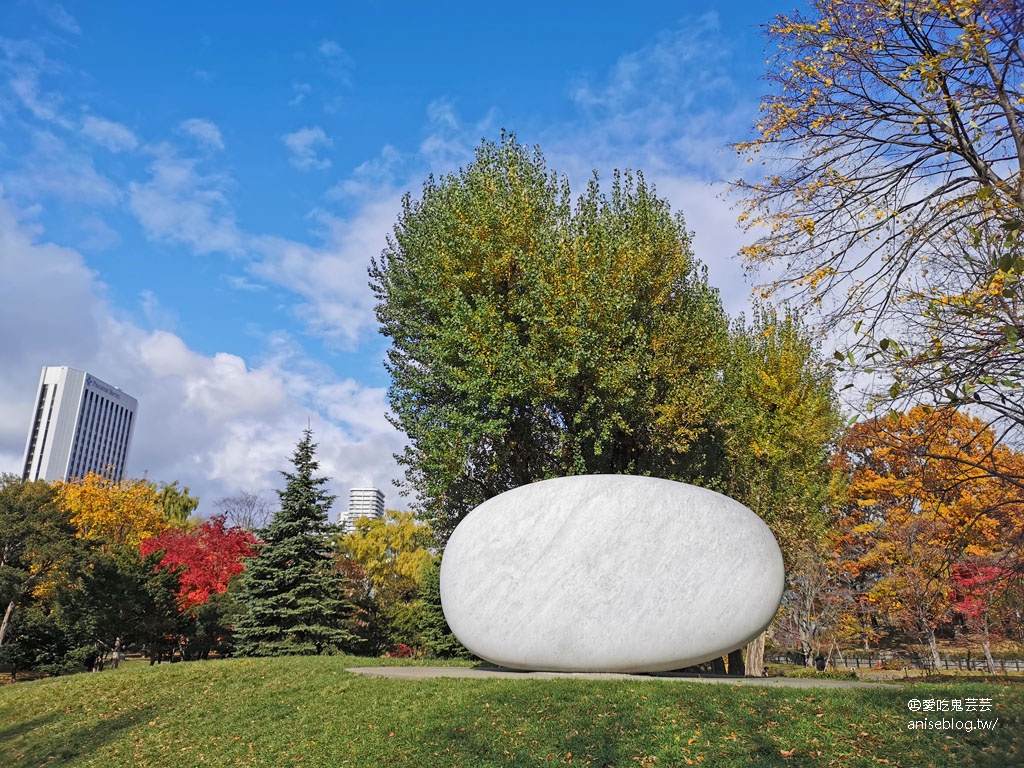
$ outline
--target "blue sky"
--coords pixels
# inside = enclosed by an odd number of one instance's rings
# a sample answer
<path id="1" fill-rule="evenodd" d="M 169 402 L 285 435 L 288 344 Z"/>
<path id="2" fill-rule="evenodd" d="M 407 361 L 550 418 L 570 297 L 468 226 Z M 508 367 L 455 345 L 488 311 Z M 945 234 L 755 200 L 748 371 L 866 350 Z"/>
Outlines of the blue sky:
<path id="1" fill-rule="evenodd" d="M 202 497 L 201 513 L 212 514 L 221 495 L 279 487 L 279 475 L 309 419 L 335 493 L 372 482 L 385 490 L 391 507 L 406 506 L 391 483 L 401 474 L 391 457 L 404 443 L 386 419 L 385 341 L 376 331 L 365 269 L 383 246 L 405 191 L 416 194 L 426 176 L 454 171 L 470 160 L 478 142 L 512 129 L 524 143 L 540 145 L 550 165 L 580 190 L 593 170 L 641 169 L 696 231 L 695 246 L 731 315 L 746 309 L 750 287 L 734 254 L 743 240 L 720 184 L 743 170 L 727 143 L 748 137 L 763 88 L 764 45 L 758 25 L 792 6 L 729 0 L 707 3 L 287 3 L 130 3 L 6 0 L 0 27 L 0 471 L 19 472 L 40 366 L 82 367 L 140 399 L 140 411 L 128 474 L 188 485 Z"/>

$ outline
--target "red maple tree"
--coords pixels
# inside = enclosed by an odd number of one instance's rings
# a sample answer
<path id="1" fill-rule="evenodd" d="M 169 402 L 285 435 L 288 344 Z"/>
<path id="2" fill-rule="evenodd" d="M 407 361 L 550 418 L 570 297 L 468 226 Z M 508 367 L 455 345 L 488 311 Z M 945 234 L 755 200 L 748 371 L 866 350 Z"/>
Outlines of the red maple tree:
<path id="1" fill-rule="evenodd" d="M 190 530 L 170 529 L 155 537 L 144 540 L 140 545 L 141 555 L 146 556 L 163 549 L 164 555 L 155 569 L 180 570 L 178 597 L 182 610 L 190 610 L 206 602 L 211 595 L 226 592 L 230 578 L 243 571 L 245 558 L 255 555 L 260 541 L 247 529 L 227 526 L 225 516 L 219 515 Z"/>
<path id="2" fill-rule="evenodd" d="M 991 653 L 991 642 L 1002 638 L 1005 633 L 1004 611 L 1009 607 L 1004 599 L 1007 592 L 1007 585 L 1013 581 L 1015 574 L 1009 569 L 1000 565 L 970 562 L 958 564 L 952 568 L 950 597 L 952 598 L 954 611 L 962 617 L 967 631 L 981 642 L 989 672 L 996 673 L 995 663 Z"/>

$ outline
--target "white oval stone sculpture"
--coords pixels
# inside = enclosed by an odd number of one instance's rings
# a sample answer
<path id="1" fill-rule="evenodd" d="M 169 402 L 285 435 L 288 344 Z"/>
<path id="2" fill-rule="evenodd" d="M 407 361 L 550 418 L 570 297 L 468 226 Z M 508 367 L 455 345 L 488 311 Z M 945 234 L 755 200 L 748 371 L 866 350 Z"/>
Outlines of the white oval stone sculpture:
<path id="1" fill-rule="evenodd" d="M 783 561 L 776 541 L 764 522 L 739 502 L 710 490 L 662 479 L 621 475 L 586 475 L 552 479 L 517 488 L 486 501 L 470 513 L 455 529 L 442 556 L 441 595 L 444 614 L 454 634 L 471 652 L 495 664 L 514 669 L 561 671 L 662 672 L 704 662 L 743 646 L 768 626 L 780 604 L 784 583 Z"/>

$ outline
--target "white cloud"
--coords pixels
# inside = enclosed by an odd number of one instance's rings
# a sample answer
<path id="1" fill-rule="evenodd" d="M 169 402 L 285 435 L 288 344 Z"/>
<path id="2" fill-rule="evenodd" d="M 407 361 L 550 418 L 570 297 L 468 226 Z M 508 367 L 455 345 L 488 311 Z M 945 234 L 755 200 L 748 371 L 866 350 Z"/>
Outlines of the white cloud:
<path id="1" fill-rule="evenodd" d="M 428 104 L 426 134 L 419 147 L 420 156 L 432 173 L 452 172 L 472 158 L 474 149 L 482 136 L 492 135 L 497 129 L 496 121 L 497 113 L 494 109 L 489 110 L 482 118 L 472 123 L 466 124 L 459 116 L 452 101 L 447 98 L 439 98 Z"/>
<path id="2" fill-rule="evenodd" d="M 90 205 L 113 205 L 121 200 L 121 191 L 111 180 L 97 171 L 91 156 L 68 148 L 64 141 L 49 131 L 41 129 L 33 134 L 33 150 L 24 160 L 21 168 L 4 176 L 4 184 L 8 191 L 22 197 L 33 199 L 51 197 L 70 202 L 84 203 Z"/>
<path id="3" fill-rule="evenodd" d="M 352 217 L 340 218 L 321 213 L 319 219 L 326 229 L 322 246 L 314 247 L 281 238 L 266 236 L 253 238 L 251 248 L 258 257 L 250 267 L 255 276 L 282 286 L 299 295 L 304 301 L 294 310 L 313 332 L 333 346 L 351 350 L 375 325 L 373 296 L 368 286 L 367 270 L 371 260 L 386 246 L 386 236 L 400 211 L 400 196 L 394 193 L 381 199 L 366 201 Z"/>
<path id="4" fill-rule="evenodd" d="M 323 57 L 327 59 L 337 59 L 345 56 L 343 48 L 335 41 L 327 39 L 321 42 L 318 47 L 318 53 Z"/>
<path id="5" fill-rule="evenodd" d="M 336 41 L 327 39 L 322 41 L 317 48 L 317 53 L 321 62 L 327 73 L 344 85 L 350 85 L 350 76 L 354 63 L 352 59 Z"/>
<path id="6" fill-rule="evenodd" d="M 674 209 L 681 210 L 684 214 L 687 226 L 694 234 L 692 245 L 695 254 L 707 268 L 709 283 L 719 290 L 724 310 L 734 318 L 742 312 L 750 316 L 751 300 L 751 284 L 746 281 L 737 252 L 745 240 L 745 234 L 736 224 L 736 213 L 723 197 L 726 188 L 720 184 L 713 184 L 692 178 L 667 176 L 658 180 L 657 188 L 659 196 L 666 198 L 672 203 Z"/>
<path id="7" fill-rule="evenodd" d="M 176 378 L 182 384 L 183 408 L 205 419 L 225 419 L 257 411 L 264 411 L 280 408 L 287 399 L 281 380 L 268 368 L 249 370 L 241 357 L 226 353 L 218 353 L 210 357 L 191 351 L 179 337 L 166 331 L 158 330 L 144 338 L 139 347 L 140 358 L 155 376 Z"/>
<path id="8" fill-rule="evenodd" d="M 201 497 L 200 513 L 210 515 L 216 498 L 238 492 L 282 487 L 279 471 L 290 469 L 288 460 L 309 419 L 313 427 L 322 473 L 332 478 L 330 490 L 343 496 L 349 488 L 374 479 L 385 490 L 390 505 L 403 505 L 390 481 L 400 474 L 391 454 L 401 450 L 402 438 L 384 419 L 385 394 L 382 388 L 365 387 L 310 362 L 286 337 L 274 337 L 265 360 L 255 366 L 226 351 L 209 356 L 190 349 L 180 337 L 165 330 L 148 331 L 116 318 L 104 300 L 104 287 L 77 252 L 38 241 L 0 198 L 0 302 L 0 326 L 13 329 L 0 348 L 0 469 L 18 473 L 40 369 L 44 364 L 69 365 L 90 371 L 139 399 L 139 413 L 128 471 L 135 477 L 145 472 L 155 481 L 179 481 Z M 341 499 L 335 512 L 345 508 Z"/>
<path id="9" fill-rule="evenodd" d="M 81 132 L 92 141 L 114 152 L 134 150 L 138 145 L 138 140 L 132 131 L 122 124 L 91 115 L 87 115 L 84 119 Z"/>
<path id="10" fill-rule="evenodd" d="M 59 4 L 50 4 L 45 7 L 46 13 L 51 22 L 63 31 L 76 35 L 81 35 L 81 29 L 77 22 L 65 8 Z"/>
<path id="11" fill-rule="evenodd" d="M 164 306 L 155 292 L 145 288 L 139 295 L 139 304 L 144 318 L 149 327 L 156 329 L 169 330 L 176 328 L 180 322 L 176 312 Z"/>
<path id="12" fill-rule="evenodd" d="M 454 108 L 454 105 L 450 99 L 444 98 L 434 100 L 428 104 L 427 111 L 428 122 L 432 127 L 451 130 L 456 130 L 460 127 L 460 122 Z"/>
<path id="13" fill-rule="evenodd" d="M 37 347 L 52 353 L 56 359 L 93 355 L 97 349 L 98 323 L 95 311 L 103 289 L 77 252 L 51 244 L 33 245 L 29 228 L 17 219 L 11 207 L 0 198 L 0 260 L 3 278 L 0 282 L 0 328 L 9 329 L 0 345 L 0 354 L 9 359 L 21 359 L 32 355 Z M 40 371 L 25 373 L 14 366 L 1 364 L 4 375 L 0 378 L 8 385 L 28 381 L 33 388 Z"/>
<path id="14" fill-rule="evenodd" d="M 282 140 L 290 154 L 289 160 L 292 166 L 300 170 L 324 170 L 331 166 L 330 160 L 318 156 L 318 149 L 333 147 L 333 142 L 318 125 L 304 128 L 282 136 Z"/>
<path id="15" fill-rule="evenodd" d="M 243 236 L 238 229 L 226 194 L 232 180 L 222 175 L 214 173 L 204 174 L 198 170 L 197 160 L 179 157 L 167 144 L 156 149 L 156 157 L 150 166 L 151 179 L 144 183 L 132 182 L 129 186 L 130 207 L 149 236 L 155 239 L 189 244 L 197 253 L 225 252 L 238 254 L 243 248 Z"/>
<path id="16" fill-rule="evenodd" d="M 710 284 L 719 289 L 726 311 L 733 315 L 750 310 L 751 290 L 736 252 L 747 238 L 736 222 L 736 213 L 724 198 L 725 181 L 740 177 L 745 165 L 726 145 L 746 135 L 757 113 L 758 100 L 730 79 L 730 51 L 717 16 L 712 13 L 685 22 L 649 45 L 622 55 L 603 78 L 573 83 L 571 97 L 580 109 L 576 119 L 548 129 L 538 137 L 551 167 L 569 176 L 577 193 L 596 168 L 607 183 L 614 168 L 642 170 L 648 183 L 655 183 L 659 197 L 667 198 L 674 209 L 683 211 L 688 228 L 694 231 L 693 247 L 697 256 L 708 268 Z"/>
<path id="17" fill-rule="evenodd" d="M 207 120 L 195 118 L 183 121 L 179 126 L 179 130 L 194 139 L 201 147 L 210 149 L 223 150 L 224 145 L 221 133 L 215 124 Z"/>
<path id="18" fill-rule="evenodd" d="M 377 156 L 358 165 L 350 178 L 343 180 L 327 191 L 325 196 L 329 199 L 354 198 L 360 199 L 378 197 L 394 189 L 396 169 L 405 158 L 393 145 L 385 145 Z"/>
<path id="19" fill-rule="evenodd" d="M 312 91 L 312 86 L 308 83 L 292 82 L 293 98 L 288 102 L 289 106 L 297 106 L 301 104 Z"/>
<path id="20" fill-rule="evenodd" d="M 346 424 L 358 431 L 369 433 L 385 433 L 389 431 L 386 415 L 389 409 L 386 390 L 382 388 L 368 388 L 350 378 L 320 387 L 316 393 L 316 400 L 325 414 L 337 422 Z"/>
<path id="21" fill-rule="evenodd" d="M 58 119 L 58 109 L 62 100 L 57 94 L 49 93 L 43 93 L 40 88 L 37 74 L 30 71 L 25 71 L 10 80 L 10 87 L 19 98 L 24 106 L 38 119 L 46 121 L 54 121 Z"/>
<path id="22" fill-rule="evenodd" d="M 318 211 L 312 218 L 319 223 L 321 243 L 314 245 L 279 237 L 246 232 L 238 227 L 228 195 L 234 181 L 218 173 L 201 173 L 199 161 L 178 156 L 169 146 L 158 147 L 148 181 L 129 184 L 129 204 L 148 236 L 154 240 L 186 244 L 199 254 L 220 252 L 246 260 L 248 275 L 259 281 L 280 286 L 296 294 L 301 300 L 292 312 L 313 332 L 335 348 L 352 349 L 374 328 L 373 298 L 368 285 L 367 270 L 372 258 L 381 252 L 400 208 L 400 194 L 390 187 L 376 190 L 367 182 L 352 214 L 342 219 Z M 367 166 L 358 177 L 364 179 L 389 173 L 389 164 L 399 159 L 390 152 L 383 152 L 379 167 Z M 238 275 L 224 279 L 235 290 L 261 290 L 265 287 Z"/>
<path id="23" fill-rule="evenodd" d="M 621 56 L 609 73 L 603 86 L 578 81 L 571 93 L 573 100 L 584 107 L 617 112 L 628 111 L 639 101 L 648 101 L 651 94 L 671 92 L 682 98 L 681 107 L 686 108 L 698 102 L 708 92 L 720 87 L 732 90 L 732 82 L 723 75 L 725 69 L 721 66 L 729 55 L 717 13 L 710 12 L 662 35 L 657 42 Z"/>
<path id="24" fill-rule="evenodd" d="M 14 113 L 16 103 L 25 108 L 36 120 L 51 123 L 67 130 L 74 130 L 74 126 L 61 113 L 63 98 L 58 92 L 46 90 L 42 83 L 43 77 L 60 73 L 61 67 L 47 57 L 42 46 L 33 41 L 8 39 L 0 36 L 0 52 L 4 56 L 0 61 L 0 104 L 0 118 L 4 112 Z"/>
<path id="25" fill-rule="evenodd" d="M 98 216 L 88 216 L 79 224 L 83 234 L 83 239 L 78 243 L 78 247 L 84 250 L 102 251 L 112 247 L 120 242 L 120 234 Z"/>
<path id="26" fill-rule="evenodd" d="M 627 166 L 650 172 L 680 174 L 711 181 L 731 179 L 739 173 L 740 163 L 726 145 L 747 133 L 758 109 L 758 100 L 731 79 L 732 55 L 716 13 L 709 13 L 681 24 L 678 29 L 663 34 L 656 42 L 621 56 L 603 80 L 575 82 L 570 96 L 580 109 L 580 116 L 566 136 L 556 137 L 555 146 L 559 151 L 589 159 L 590 167 Z"/>
<path id="27" fill-rule="evenodd" d="M 264 284 L 257 283 L 250 280 L 244 276 L 238 275 L 228 275 L 223 278 L 226 284 L 233 290 L 249 292 L 262 292 L 267 290 L 267 286 Z"/>

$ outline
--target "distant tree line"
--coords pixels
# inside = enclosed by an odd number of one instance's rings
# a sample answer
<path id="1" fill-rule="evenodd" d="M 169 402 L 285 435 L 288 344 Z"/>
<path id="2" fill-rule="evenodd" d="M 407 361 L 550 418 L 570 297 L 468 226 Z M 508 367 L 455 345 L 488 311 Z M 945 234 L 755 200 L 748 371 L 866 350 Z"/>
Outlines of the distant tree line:
<path id="1" fill-rule="evenodd" d="M 260 494 L 246 493 L 217 502 L 222 512 L 205 521 L 192 516 L 200 501 L 175 483 L 159 487 L 145 480 L 111 481 L 95 474 L 67 483 L 26 482 L 10 474 L 0 480 L 0 670 L 11 673 L 57 674 L 115 666 L 125 653 L 142 654 L 152 661 L 205 659 L 212 656 L 329 653 L 400 654 L 448 652 L 451 636 L 436 628 L 440 609 L 433 541 L 428 529 L 406 513 L 390 512 L 384 520 L 360 521 L 348 536 L 327 522 L 332 497 L 322 490 L 327 478 L 317 477 L 311 432 L 306 432 L 296 449 L 276 511 Z M 433 596 L 421 597 L 421 588 L 434 574 Z"/>

